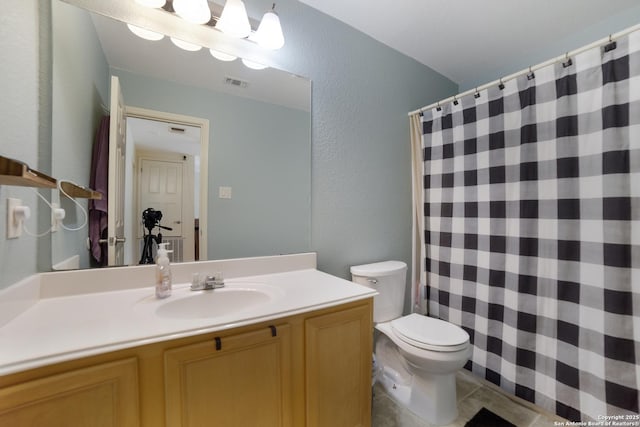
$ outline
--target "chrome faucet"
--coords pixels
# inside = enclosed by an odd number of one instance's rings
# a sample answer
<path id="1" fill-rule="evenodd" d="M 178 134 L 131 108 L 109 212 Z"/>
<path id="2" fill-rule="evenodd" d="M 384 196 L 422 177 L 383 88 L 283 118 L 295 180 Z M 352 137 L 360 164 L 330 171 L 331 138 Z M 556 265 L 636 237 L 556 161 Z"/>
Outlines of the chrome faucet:
<path id="1" fill-rule="evenodd" d="M 222 273 L 215 273 L 212 275 L 207 275 L 203 277 L 198 273 L 194 273 L 192 278 L 191 291 L 206 290 L 212 290 L 225 287 L 225 285 Z"/>

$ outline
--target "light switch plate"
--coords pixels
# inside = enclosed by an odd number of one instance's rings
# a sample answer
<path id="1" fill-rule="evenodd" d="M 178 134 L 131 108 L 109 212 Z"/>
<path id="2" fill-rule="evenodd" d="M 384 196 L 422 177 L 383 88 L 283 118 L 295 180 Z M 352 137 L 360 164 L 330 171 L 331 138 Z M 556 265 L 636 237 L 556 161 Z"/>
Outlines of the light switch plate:
<path id="1" fill-rule="evenodd" d="M 232 197 L 232 188 L 227 186 L 223 186 L 219 187 L 219 198 L 222 199 L 231 199 Z"/>
<path id="2" fill-rule="evenodd" d="M 22 201 L 20 199 L 12 198 L 7 198 L 6 231 L 6 239 L 14 239 L 20 237 L 22 233 L 22 223 L 16 224 L 14 220 L 15 215 L 14 214 L 15 208 L 22 205 Z"/>

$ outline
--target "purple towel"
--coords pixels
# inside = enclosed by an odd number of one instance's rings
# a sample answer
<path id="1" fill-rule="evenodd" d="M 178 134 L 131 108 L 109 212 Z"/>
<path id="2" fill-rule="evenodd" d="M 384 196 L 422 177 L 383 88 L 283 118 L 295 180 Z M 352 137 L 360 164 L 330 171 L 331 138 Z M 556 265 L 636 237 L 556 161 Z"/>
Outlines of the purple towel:
<path id="1" fill-rule="evenodd" d="M 89 235 L 91 250 L 94 259 L 101 265 L 106 265 L 107 261 L 106 243 L 101 245 L 99 241 L 103 236 L 104 231 L 107 229 L 108 207 L 108 185 L 109 163 L 109 132 L 110 116 L 104 116 L 99 125 L 93 147 L 90 182 L 90 187 L 96 191 L 102 193 L 102 200 L 89 200 Z"/>

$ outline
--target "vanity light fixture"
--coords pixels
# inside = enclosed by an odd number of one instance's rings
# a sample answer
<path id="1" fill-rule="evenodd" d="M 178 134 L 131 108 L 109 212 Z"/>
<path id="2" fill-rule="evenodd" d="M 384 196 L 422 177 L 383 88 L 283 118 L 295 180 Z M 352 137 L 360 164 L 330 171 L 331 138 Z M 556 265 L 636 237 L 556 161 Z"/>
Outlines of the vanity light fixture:
<path id="1" fill-rule="evenodd" d="M 263 17 L 255 34 L 254 39 L 259 45 L 268 49 L 276 50 L 281 48 L 284 44 L 284 38 L 278 14 L 275 11 L 275 3 L 273 3 L 272 9 L 266 12 Z"/>
<path id="2" fill-rule="evenodd" d="M 243 58 L 242 63 L 247 67 L 251 69 L 258 70 L 262 70 L 266 68 L 268 68 L 268 66 L 263 64 L 248 60 Z"/>
<path id="3" fill-rule="evenodd" d="M 245 38 L 267 49 L 275 50 L 281 48 L 285 42 L 278 14 L 275 11 L 275 3 L 273 3 L 272 8 L 265 13 L 255 32 L 253 31 L 243 0 L 227 0 L 218 18 L 219 6 L 213 7 L 217 14 L 213 16 L 207 0 L 172 0 L 170 7 L 164 7 L 166 0 L 135 0 L 136 2 L 145 6 L 165 9 L 168 13 L 172 9 L 180 17 L 189 22 L 213 27 L 231 37 L 240 38 Z M 142 38 L 153 41 L 162 39 L 165 35 L 136 26 L 127 24 L 130 30 L 136 35 Z M 201 46 L 171 37 L 171 41 L 180 48 L 189 51 L 199 51 Z M 211 55 L 215 58 L 224 61 L 234 61 L 236 57 L 210 48 Z M 266 65 L 243 59 L 244 65 L 252 69 L 257 70 L 268 68 Z"/>
<path id="4" fill-rule="evenodd" d="M 245 6 L 242 0 L 227 0 L 220 16 L 215 26 L 219 30 L 231 37 L 238 38 L 245 38 L 249 36 L 251 32 L 251 27 L 246 10 Z"/>
<path id="5" fill-rule="evenodd" d="M 147 40 L 153 41 L 157 41 L 163 39 L 164 35 L 156 32 L 139 27 L 131 24 L 127 24 L 127 26 L 131 32 L 140 37 Z"/>
<path id="6" fill-rule="evenodd" d="M 211 19 L 211 12 L 207 0 L 173 0 L 173 9 L 180 17 L 189 22 L 196 24 L 207 24 Z"/>
<path id="7" fill-rule="evenodd" d="M 199 51 L 202 47 L 199 45 L 191 43 L 172 37 L 170 37 L 171 40 L 173 44 L 181 49 L 192 52 Z"/>
<path id="8" fill-rule="evenodd" d="M 210 49 L 210 52 L 213 57 L 219 60 L 227 62 L 233 61 L 237 59 L 237 56 L 231 55 L 214 49 Z"/>
<path id="9" fill-rule="evenodd" d="M 166 2 L 166 0 L 135 0 L 135 2 L 146 7 L 155 8 L 160 8 L 164 6 Z"/>

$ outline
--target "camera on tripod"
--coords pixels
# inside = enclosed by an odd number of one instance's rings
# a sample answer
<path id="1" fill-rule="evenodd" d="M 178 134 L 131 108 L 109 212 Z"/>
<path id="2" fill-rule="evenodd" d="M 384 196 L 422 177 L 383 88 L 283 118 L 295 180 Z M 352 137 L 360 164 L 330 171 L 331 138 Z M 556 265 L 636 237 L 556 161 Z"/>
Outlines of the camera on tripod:
<path id="1" fill-rule="evenodd" d="M 142 213 L 142 218 L 145 228 L 151 230 L 160 224 L 160 220 L 162 219 L 162 212 L 158 210 L 151 208 L 146 208 Z"/>
<path id="2" fill-rule="evenodd" d="M 139 264 L 154 264 L 153 253 L 153 245 L 154 241 L 158 246 L 162 241 L 162 234 L 158 233 L 157 235 L 152 234 L 152 230 L 156 227 L 167 230 L 173 230 L 169 227 L 161 226 L 160 222 L 163 216 L 161 211 L 151 208 L 147 208 L 142 213 L 142 219 L 144 226 L 147 230 L 147 234 L 144 237 L 144 244 L 141 257 Z"/>

